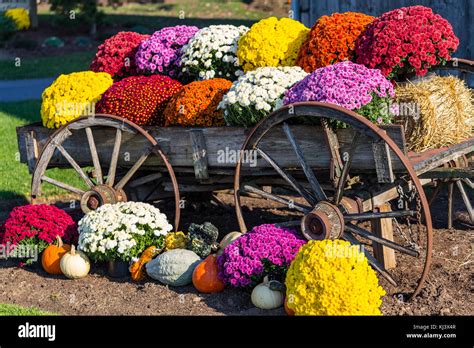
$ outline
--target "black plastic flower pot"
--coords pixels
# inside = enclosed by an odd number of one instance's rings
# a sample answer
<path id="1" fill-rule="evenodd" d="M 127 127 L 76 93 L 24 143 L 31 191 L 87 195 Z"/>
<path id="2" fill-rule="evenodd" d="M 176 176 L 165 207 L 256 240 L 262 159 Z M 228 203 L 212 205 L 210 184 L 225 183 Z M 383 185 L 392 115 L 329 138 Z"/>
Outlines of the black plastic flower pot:
<path id="1" fill-rule="evenodd" d="M 114 260 L 108 262 L 108 275 L 113 278 L 123 278 L 128 276 L 129 272 L 128 263 L 122 260 Z"/>

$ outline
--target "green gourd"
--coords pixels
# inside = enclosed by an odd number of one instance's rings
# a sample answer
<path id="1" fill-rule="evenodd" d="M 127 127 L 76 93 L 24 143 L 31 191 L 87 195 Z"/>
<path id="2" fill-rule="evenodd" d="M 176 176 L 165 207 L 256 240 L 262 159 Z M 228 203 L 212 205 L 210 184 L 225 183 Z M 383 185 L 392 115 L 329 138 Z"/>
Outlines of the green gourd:
<path id="1" fill-rule="evenodd" d="M 197 265 L 201 262 L 201 258 L 197 254 L 192 251 L 184 249 L 175 249 L 168 251 L 161 254 L 147 263 L 145 267 L 148 275 L 153 279 L 160 281 L 161 283 L 173 286 L 182 286 L 190 284 L 192 281 L 192 274 Z"/>
<path id="2" fill-rule="evenodd" d="M 187 249 L 191 250 L 204 259 L 206 257 L 214 251 L 217 251 L 219 247 L 217 241 L 219 234 L 218 228 L 212 224 L 208 222 L 201 225 L 193 223 L 190 226 L 188 230 L 188 240 Z"/>

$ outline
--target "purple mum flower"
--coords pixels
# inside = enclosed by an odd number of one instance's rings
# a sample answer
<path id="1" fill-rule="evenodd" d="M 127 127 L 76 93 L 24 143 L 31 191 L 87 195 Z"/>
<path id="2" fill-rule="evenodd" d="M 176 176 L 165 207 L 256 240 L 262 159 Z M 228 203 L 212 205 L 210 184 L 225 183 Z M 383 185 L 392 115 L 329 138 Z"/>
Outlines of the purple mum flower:
<path id="1" fill-rule="evenodd" d="M 236 287 L 244 287 L 256 285 L 256 283 L 261 282 L 268 271 L 263 262 L 268 262 L 273 265 L 278 267 L 277 272 L 284 273 L 291 263 L 299 249 L 306 241 L 294 231 L 289 229 L 281 228 L 269 224 L 265 224 L 256 227 L 236 240 L 225 248 L 221 256 L 218 257 L 219 277 L 227 284 Z M 277 274 L 282 277 L 285 274 Z"/>
<path id="2" fill-rule="evenodd" d="M 284 98 L 284 105 L 304 101 L 317 101 L 331 103 L 344 107 L 351 110 L 360 108 L 372 101 L 372 95 L 374 94 L 380 97 L 394 97 L 394 88 L 390 81 L 383 76 L 380 70 L 366 68 L 365 66 L 348 61 L 344 61 L 336 64 L 317 69 L 312 73 L 296 84 L 287 91 Z"/>
<path id="3" fill-rule="evenodd" d="M 190 26 L 180 25 L 182 26 L 166 27 L 156 32 L 150 37 L 141 43 L 135 55 L 135 61 L 139 72 L 146 74 L 154 74 L 158 73 L 171 76 L 178 75 L 181 70 L 181 49 L 194 35 L 199 29 L 194 26 Z"/>

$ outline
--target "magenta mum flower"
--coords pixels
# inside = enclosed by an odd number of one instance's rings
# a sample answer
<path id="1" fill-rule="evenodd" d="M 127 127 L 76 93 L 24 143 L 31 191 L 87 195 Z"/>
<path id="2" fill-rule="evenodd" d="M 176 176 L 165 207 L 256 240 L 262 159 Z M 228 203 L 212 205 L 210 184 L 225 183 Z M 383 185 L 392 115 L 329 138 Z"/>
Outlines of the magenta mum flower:
<path id="1" fill-rule="evenodd" d="M 179 76 L 181 64 L 181 49 L 194 35 L 199 29 L 194 26 L 190 26 L 180 25 L 182 26 L 166 27 L 156 32 L 150 37 L 141 43 L 135 55 L 135 62 L 140 72 L 148 74 L 160 73 L 175 78 Z"/>
<path id="2" fill-rule="evenodd" d="M 269 275 L 273 278 L 278 278 L 282 280 L 286 271 L 299 249 L 306 241 L 294 231 L 268 224 L 264 224 L 256 227 L 236 240 L 225 248 L 221 256 L 218 257 L 219 277 L 227 284 L 236 287 L 244 287 L 253 286 L 261 282 L 265 275 Z"/>

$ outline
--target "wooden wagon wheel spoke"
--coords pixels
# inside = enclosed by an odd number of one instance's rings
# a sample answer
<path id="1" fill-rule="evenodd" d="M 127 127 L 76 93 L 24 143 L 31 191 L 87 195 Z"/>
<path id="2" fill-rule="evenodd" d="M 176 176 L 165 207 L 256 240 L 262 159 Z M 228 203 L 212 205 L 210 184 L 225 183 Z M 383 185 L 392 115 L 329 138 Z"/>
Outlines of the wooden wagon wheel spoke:
<path id="1" fill-rule="evenodd" d="M 348 156 L 349 156 L 347 160 L 344 164 L 341 175 L 339 179 L 336 191 L 336 193 L 333 200 L 334 204 L 339 204 L 342 197 L 343 191 L 347 181 L 347 179 L 352 162 L 358 143 L 359 136 L 359 132 L 355 132 L 352 142 L 352 145 L 348 154 Z"/>
<path id="2" fill-rule="evenodd" d="M 280 176 L 290 184 L 296 192 L 300 194 L 309 204 L 313 205 L 317 202 L 315 198 L 309 193 L 307 191 L 302 185 L 298 183 L 294 177 L 279 166 L 273 158 L 260 148 L 256 148 L 257 152 L 280 174 Z"/>
<path id="3" fill-rule="evenodd" d="M 409 210 L 402 211 L 380 212 L 359 213 L 349 214 L 344 214 L 344 221 L 352 221 L 356 220 L 360 221 L 376 219 L 392 218 L 396 218 L 408 216 L 415 216 L 417 211 Z"/>
<path id="4" fill-rule="evenodd" d="M 343 239 L 344 239 L 352 244 L 357 246 L 362 247 L 364 253 L 370 265 L 381 275 L 390 282 L 393 286 L 397 286 L 398 285 L 391 275 L 388 270 L 387 270 L 368 252 L 365 248 L 355 237 L 348 233 L 344 233 L 343 235 Z"/>
<path id="5" fill-rule="evenodd" d="M 289 207 L 293 207 L 297 210 L 302 212 L 305 213 L 309 212 L 311 208 L 289 200 L 285 198 L 269 193 L 249 185 L 244 185 L 243 190 L 247 192 L 256 194 L 260 196 L 271 200 L 280 203 Z"/>
<path id="6" fill-rule="evenodd" d="M 87 175 L 77 163 L 63 146 L 59 144 L 56 144 L 56 147 L 71 165 L 75 170 L 83 179 L 90 188 L 91 188 L 95 185 L 94 184 Z"/>
<path id="7" fill-rule="evenodd" d="M 290 220 L 292 221 L 287 221 L 275 223 L 275 226 L 280 227 L 289 227 L 300 226 L 301 222 L 300 220 Z"/>
<path id="8" fill-rule="evenodd" d="M 149 197 L 152 204 L 163 201 L 171 196 L 174 200 L 174 229 L 179 230 L 180 210 L 180 198 L 178 185 L 174 171 L 165 154 L 161 150 L 157 140 L 144 129 L 125 119 L 117 116 L 101 114 L 97 114 L 93 117 L 79 117 L 58 129 L 45 135 L 32 177 L 31 197 L 33 204 L 41 193 L 41 183 L 49 183 L 63 189 L 80 195 L 80 207 L 84 213 L 94 210 L 104 204 L 114 204 L 120 202 L 125 202 L 131 197 L 137 201 L 146 201 Z M 89 188 L 85 191 L 70 184 L 53 179 L 45 175 L 47 169 L 57 167 L 64 168 L 66 164 L 73 168 L 86 183 Z M 143 151 L 135 163 L 120 157 L 120 152 L 131 152 L 132 148 L 135 154 Z M 144 163 L 151 153 L 156 157 L 158 168 L 151 166 L 143 169 Z M 89 178 L 86 173 L 84 167 L 94 166 L 96 180 Z M 99 151 L 101 155 L 110 153 L 110 162 L 100 164 Z M 82 150 L 83 146 L 89 147 L 91 157 Z M 63 144 L 67 139 L 68 143 L 67 151 Z M 164 208 L 166 214 L 169 205 L 165 203 Z M 86 137 L 81 134 L 84 128 Z M 108 173 L 105 178 L 103 171 Z M 114 138 L 113 143 L 109 141 Z M 168 181 L 164 183 L 163 178 Z"/>
<path id="9" fill-rule="evenodd" d="M 395 250 L 414 257 L 418 257 L 420 253 L 413 249 L 403 246 L 392 241 L 375 235 L 370 232 L 363 229 L 353 224 L 347 223 L 345 226 L 345 230 L 354 234 L 357 234 L 374 242 L 378 243 Z"/>
<path id="10" fill-rule="evenodd" d="M 463 186 L 462 181 L 458 180 L 456 180 L 456 184 L 460 193 L 468 213 L 470 219 L 473 224 L 474 222 L 474 210 L 470 202 L 470 200 Z"/>
<path id="11" fill-rule="evenodd" d="M 63 182 L 53 179 L 44 175 L 41 178 L 41 180 L 49 183 L 65 190 L 82 195 L 83 193 L 84 195 L 85 191 L 67 184 Z"/>
<path id="12" fill-rule="evenodd" d="M 303 102 L 283 107 L 262 120 L 248 135 L 241 150 L 263 149 L 278 143 L 283 153 L 295 152 L 297 156 L 286 156 L 281 160 L 272 152 L 273 158 L 259 152 L 282 179 L 278 185 L 294 189 L 294 195 L 309 202 L 301 186 L 317 201 L 301 210 L 303 217 L 293 216 L 289 209 L 287 219 L 272 210 L 268 212 L 276 215 L 273 220 L 277 226 L 299 229 L 306 239 L 347 239 L 353 244 L 367 242 L 364 252 L 370 264 L 380 275 L 381 285 L 387 288 L 387 293 L 398 294 L 409 294 L 410 300 L 419 293 L 427 277 L 431 262 L 432 244 L 432 228 L 430 211 L 421 182 L 404 152 L 403 128 L 396 126 L 384 126 L 383 130 L 358 114 L 335 105 L 316 102 Z M 242 233 L 247 230 L 241 205 L 239 192 L 244 192 L 247 180 L 242 178 L 253 174 L 243 171 L 239 158 L 234 181 L 234 195 L 237 218 Z M 316 119 L 326 124 L 341 123 L 348 125 L 328 134 L 328 127 L 322 127 L 320 122 L 301 125 L 288 125 L 300 121 L 303 117 Z M 253 190 L 259 198 L 275 201 L 275 197 L 266 192 Z M 267 224 L 270 217 L 262 215 L 259 222 Z M 298 191 L 290 182 L 292 178 L 299 181 Z M 285 196 L 285 200 L 278 199 L 279 203 L 286 204 L 292 197 Z M 344 161 L 339 163 L 334 148 L 339 148 L 338 154 Z M 361 226 L 364 221 L 370 222 L 370 230 Z M 304 173 L 305 183 L 300 182 L 299 172 Z M 413 273 L 417 282 L 403 281 L 404 277 L 413 280 Z M 281 140 L 281 129 L 287 138 Z M 394 206 L 399 208 L 394 211 L 390 210 Z M 301 170 L 293 174 L 296 168 Z M 257 224 L 255 217 L 252 222 Z"/>
<path id="13" fill-rule="evenodd" d="M 151 153 L 152 152 L 150 148 L 149 148 L 144 151 L 144 152 L 135 163 L 129 170 L 121 180 L 116 184 L 115 189 L 122 189 L 128 182 L 131 178 L 133 176 L 146 160 Z"/>
<path id="14" fill-rule="evenodd" d="M 113 186 L 114 184 L 116 173 L 117 164 L 119 155 L 122 138 L 122 132 L 120 129 L 116 129 L 116 133 L 114 145 L 112 154 L 108 173 L 107 177 L 106 184 L 110 186 Z"/>
<path id="15" fill-rule="evenodd" d="M 299 162 L 307 178 L 316 197 L 319 201 L 326 200 L 327 198 L 325 193 L 315 176 L 312 170 L 306 161 L 302 151 L 300 147 L 296 141 L 292 132 L 287 123 L 283 123 L 283 129 L 293 149 L 297 156 Z"/>
<path id="16" fill-rule="evenodd" d="M 96 147 L 95 142 L 92 131 L 90 127 L 86 127 L 85 129 L 88 141 L 90 152 L 91 154 L 94 167 L 96 179 L 98 184 L 103 184 L 102 170 L 101 167 Z"/>

